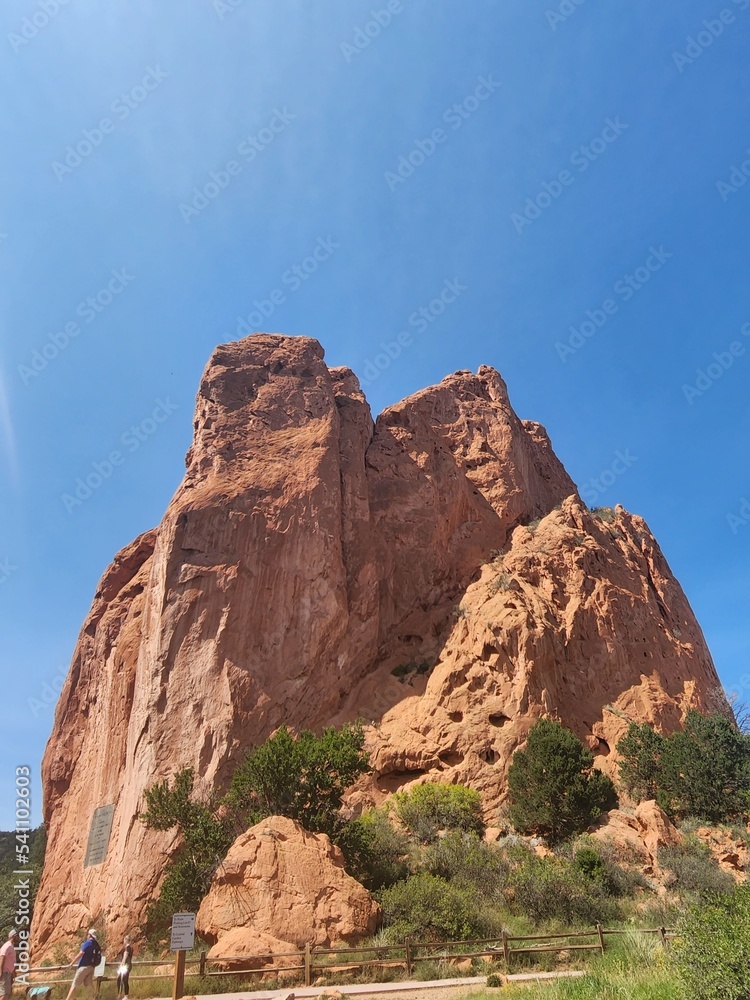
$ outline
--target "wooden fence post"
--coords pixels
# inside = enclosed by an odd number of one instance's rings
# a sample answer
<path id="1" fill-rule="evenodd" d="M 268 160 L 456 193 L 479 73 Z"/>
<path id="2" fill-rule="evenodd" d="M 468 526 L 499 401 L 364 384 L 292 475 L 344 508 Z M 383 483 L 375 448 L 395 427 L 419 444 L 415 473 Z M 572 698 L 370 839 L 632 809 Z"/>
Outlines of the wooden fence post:
<path id="1" fill-rule="evenodd" d="M 311 948 L 309 942 L 305 944 L 304 963 L 304 970 L 305 986 L 308 987 L 311 985 L 311 973 L 312 969 L 311 954 Z"/>
<path id="2" fill-rule="evenodd" d="M 182 950 L 177 950 L 175 954 L 174 975 L 172 1000 L 180 1000 L 184 995 L 184 981 L 185 973 L 186 951 Z"/>
<path id="3" fill-rule="evenodd" d="M 600 947 L 602 955 L 604 954 L 605 950 L 605 946 L 604 937 L 602 929 L 601 924 L 597 923 L 596 926 L 596 930 L 598 935 Z"/>
<path id="4" fill-rule="evenodd" d="M 405 943 L 405 954 L 406 968 L 407 976 L 410 977 L 412 973 L 411 945 L 409 938 L 408 938 Z"/>
<path id="5" fill-rule="evenodd" d="M 666 950 L 668 947 L 668 942 L 666 928 L 664 927 L 659 927 L 659 933 L 660 939 L 663 946 Z"/>
<path id="6" fill-rule="evenodd" d="M 502 931 L 502 941 L 506 975 L 507 975 L 509 971 L 510 953 L 509 954 L 508 936 L 507 932 L 504 928 Z"/>
<path id="7" fill-rule="evenodd" d="M 201 977 L 205 976 L 205 971 L 207 955 L 206 951 L 201 951 L 200 955 L 199 974 Z"/>

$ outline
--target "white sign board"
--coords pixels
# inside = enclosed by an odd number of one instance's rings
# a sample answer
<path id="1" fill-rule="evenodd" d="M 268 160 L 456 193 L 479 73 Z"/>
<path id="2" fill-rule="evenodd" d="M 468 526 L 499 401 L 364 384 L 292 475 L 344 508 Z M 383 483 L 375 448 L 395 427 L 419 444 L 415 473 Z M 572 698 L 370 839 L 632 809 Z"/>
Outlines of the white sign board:
<path id="1" fill-rule="evenodd" d="M 92 817 L 85 858 L 84 867 L 94 866 L 103 863 L 106 857 L 110 837 L 115 806 L 111 804 L 97 808 L 94 812 Z"/>
<path id="2" fill-rule="evenodd" d="M 189 951 L 194 947 L 195 937 L 195 919 L 196 915 L 193 913 L 175 913 L 172 918 L 170 948 L 173 951 L 182 950 Z"/>

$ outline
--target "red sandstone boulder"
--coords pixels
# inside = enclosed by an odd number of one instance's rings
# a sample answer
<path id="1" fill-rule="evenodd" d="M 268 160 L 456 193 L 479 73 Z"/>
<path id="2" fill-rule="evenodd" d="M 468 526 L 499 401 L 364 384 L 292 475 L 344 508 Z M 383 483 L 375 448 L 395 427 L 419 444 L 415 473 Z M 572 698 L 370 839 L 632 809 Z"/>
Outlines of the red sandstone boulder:
<path id="1" fill-rule="evenodd" d="M 197 915 L 196 929 L 215 944 L 211 954 L 253 954 L 260 935 L 266 935 L 278 942 L 290 944 L 285 948 L 277 947 L 277 952 L 305 946 L 329 947 L 354 943 L 375 932 L 380 918 L 380 908 L 363 886 L 345 872 L 343 854 L 326 835 L 309 833 L 293 820 L 283 817 L 271 817 L 259 823 L 238 837 L 216 875 Z"/>

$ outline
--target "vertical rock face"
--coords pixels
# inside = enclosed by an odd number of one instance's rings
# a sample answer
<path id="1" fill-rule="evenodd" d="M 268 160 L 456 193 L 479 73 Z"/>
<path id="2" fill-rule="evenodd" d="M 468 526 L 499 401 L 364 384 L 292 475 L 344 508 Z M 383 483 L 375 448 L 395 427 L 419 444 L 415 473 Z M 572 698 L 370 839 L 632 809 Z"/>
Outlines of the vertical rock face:
<path id="1" fill-rule="evenodd" d="M 502 798 L 508 758 L 538 714 L 556 714 L 592 745 L 606 768 L 626 715 L 673 727 L 687 708 L 723 705 L 714 666 L 689 606 L 643 521 L 620 511 L 607 523 L 587 512 L 540 425 L 519 420 L 510 406 L 504 382 L 492 368 L 460 372 L 388 409 L 374 423 L 356 378 L 348 369 L 327 369 L 320 344 L 311 339 L 259 334 L 216 349 L 201 382 L 185 477 L 159 526 L 122 551 L 102 578 L 64 686 L 42 768 L 49 847 L 32 930 L 37 959 L 100 916 L 115 936 L 136 928 L 158 884 L 173 838 L 146 830 L 138 818 L 144 787 L 192 765 L 204 790 L 224 783 L 242 753 L 282 725 L 311 728 L 362 716 L 369 723 L 375 773 L 351 799 L 369 802 L 414 779 L 467 780 L 483 791 L 488 811 Z M 93 809 L 115 804 L 109 851 L 102 865 L 82 867 Z"/>

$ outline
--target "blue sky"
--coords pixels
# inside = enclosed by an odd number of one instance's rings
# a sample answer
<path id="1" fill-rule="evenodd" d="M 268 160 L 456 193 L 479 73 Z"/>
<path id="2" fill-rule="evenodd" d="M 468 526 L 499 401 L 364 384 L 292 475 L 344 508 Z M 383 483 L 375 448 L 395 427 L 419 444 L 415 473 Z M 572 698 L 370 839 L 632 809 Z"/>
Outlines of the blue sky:
<path id="1" fill-rule="evenodd" d="M 748 379 L 750 364 L 747 237 L 750 217 L 750 2 L 543 0 L 327 0 L 198 0 L 96 4 L 87 0 L 20 0 L 0 12 L 0 79 L 6 98 L 0 111 L 0 442 L 4 472 L 0 495 L 0 613 L 4 691 L 0 720 L 0 828 L 12 826 L 14 767 L 38 767 L 53 718 L 52 701 L 101 574 L 121 546 L 159 521 L 183 473 L 198 380 L 214 346 L 250 328 L 318 337 L 331 363 L 371 375 L 366 391 L 374 412 L 456 369 L 491 364 L 503 373 L 518 415 L 544 422 L 568 471 L 595 504 L 622 504 L 647 519 L 696 610 L 726 688 L 750 687 L 747 554 L 750 537 Z M 110 473 L 82 503 L 65 500 L 97 464 Z M 38 779 L 33 788 L 35 816 L 41 807 Z"/>

